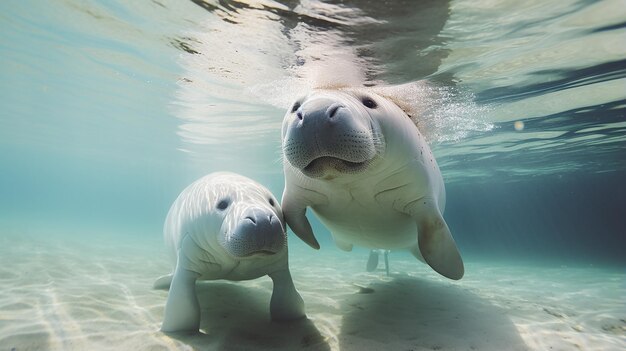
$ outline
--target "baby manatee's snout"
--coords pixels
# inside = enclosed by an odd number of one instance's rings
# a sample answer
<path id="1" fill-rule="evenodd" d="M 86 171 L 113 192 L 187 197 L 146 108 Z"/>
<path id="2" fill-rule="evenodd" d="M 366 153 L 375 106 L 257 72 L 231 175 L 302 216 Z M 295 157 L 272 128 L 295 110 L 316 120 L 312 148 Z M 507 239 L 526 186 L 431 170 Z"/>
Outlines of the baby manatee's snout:
<path id="1" fill-rule="evenodd" d="M 235 257 L 246 257 L 254 255 L 273 255 L 283 250 L 286 244 L 286 236 L 280 219 L 270 210 L 259 208 L 249 208 L 244 211 L 238 223 L 226 242 L 225 248 Z"/>

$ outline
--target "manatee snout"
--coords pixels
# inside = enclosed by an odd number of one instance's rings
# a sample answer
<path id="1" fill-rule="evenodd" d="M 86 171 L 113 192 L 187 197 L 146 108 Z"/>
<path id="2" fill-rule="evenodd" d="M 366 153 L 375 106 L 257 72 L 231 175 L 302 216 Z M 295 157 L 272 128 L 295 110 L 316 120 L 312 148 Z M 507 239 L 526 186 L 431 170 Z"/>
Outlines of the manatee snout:
<path id="1" fill-rule="evenodd" d="M 280 252 L 286 247 L 286 234 L 282 223 L 279 217 L 272 211 L 262 208 L 251 208 L 244 211 L 240 216 L 240 218 L 233 230 L 223 244 L 225 249 L 235 257 L 246 257 L 256 255 L 272 255 Z"/>
<path id="2" fill-rule="evenodd" d="M 283 151 L 286 161 L 309 177 L 316 178 L 323 176 L 329 170 L 342 173 L 353 173 L 364 169 L 379 151 L 379 141 L 369 119 L 360 111 L 364 107 L 359 107 L 355 102 L 340 98 L 320 97 L 313 97 L 301 102 L 297 109 L 287 113 L 285 120 L 283 140 Z"/>

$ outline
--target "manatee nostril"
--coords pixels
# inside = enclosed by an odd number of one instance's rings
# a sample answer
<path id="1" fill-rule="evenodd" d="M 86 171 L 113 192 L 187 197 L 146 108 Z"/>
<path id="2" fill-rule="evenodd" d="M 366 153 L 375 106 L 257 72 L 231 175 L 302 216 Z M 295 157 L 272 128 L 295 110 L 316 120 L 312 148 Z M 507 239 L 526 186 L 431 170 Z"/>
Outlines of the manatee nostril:
<path id="1" fill-rule="evenodd" d="M 256 224 L 256 220 L 252 217 L 250 216 L 248 216 L 244 218 L 249 220 L 254 224 Z"/>
<path id="2" fill-rule="evenodd" d="M 342 106 L 338 104 L 333 104 L 327 111 L 328 117 L 332 119 L 336 114 L 340 107 L 342 107 Z"/>
<path id="3" fill-rule="evenodd" d="M 297 111 L 296 115 L 299 120 L 303 120 L 303 115 L 301 111 Z"/>

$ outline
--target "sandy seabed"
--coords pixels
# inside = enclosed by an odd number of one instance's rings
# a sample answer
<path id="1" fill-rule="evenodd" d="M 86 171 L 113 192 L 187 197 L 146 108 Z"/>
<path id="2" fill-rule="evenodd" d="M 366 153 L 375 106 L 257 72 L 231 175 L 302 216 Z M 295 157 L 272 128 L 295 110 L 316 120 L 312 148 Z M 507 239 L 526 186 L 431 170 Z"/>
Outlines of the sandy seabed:
<path id="1" fill-rule="evenodd" d="M 12 232 L 0 235 L 0 351 L 47 350 L 417 350 L 626 350 L 626 289 L 624 271 L 615 268 L 546 266 L 498 261 L 466 260 L 466 276 L 458 283 L 441 277 L 405 253 L 391 253 L 391 273 L 388 277 L 383 270 L 364 272 L 367 250 L 345 253 L 329 247 L 316 252 L 299 244 L 291 245 L 290 261 L 295 284 L 305 301 L 308 319 L 289 323 L 274 323 L 269 321 L 269 301 L 272 285 L 268 277 L 243 282 L 204 282 L 196 285 L 202 309 L 201 333 L 168 335 L 159 332 L 167 291 L 152 290 L 153 281 L 171 269 L 160 239 L 104 239 L 103 235 L 90 240 L 55 236 L 34 237 Z"/>

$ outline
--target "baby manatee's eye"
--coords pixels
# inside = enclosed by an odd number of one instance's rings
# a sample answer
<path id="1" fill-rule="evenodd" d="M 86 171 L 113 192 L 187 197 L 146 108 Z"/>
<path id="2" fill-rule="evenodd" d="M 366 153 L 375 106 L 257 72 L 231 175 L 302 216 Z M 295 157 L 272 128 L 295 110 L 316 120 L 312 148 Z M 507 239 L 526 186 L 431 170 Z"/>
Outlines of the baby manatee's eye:
<path id="1" fill-rule="evenodd" d="M 293 106 L 292 107 L 291 112 L 293 113 L 295 112 L 300 108 L 301 104 L 300 102 L 295 102 Z"/>
<path id="2" fill-rule="evenodd" d="M 273 207 L 275 206 L 275 201 L 271 198 L 268 199 L 269 204 Z"/>
<path id="3" fill-rule="evenodd" d="M 377 106 L 376 102 L 371 98 L 367 97 L 363 97 L 361 100 L 362 104 L 366 107 L 372 109 L 376 108 Z"/>
<path id="4" fill-rule="evenodd" d="M 223 199 L 222 199 L 217 203 L 216 208 L 221 211 L 225 210 L 230 204 L 230 200 L 231 199 L 225 198 Z"/>

